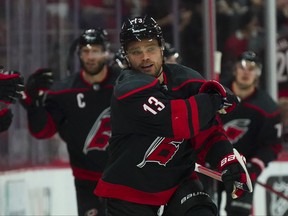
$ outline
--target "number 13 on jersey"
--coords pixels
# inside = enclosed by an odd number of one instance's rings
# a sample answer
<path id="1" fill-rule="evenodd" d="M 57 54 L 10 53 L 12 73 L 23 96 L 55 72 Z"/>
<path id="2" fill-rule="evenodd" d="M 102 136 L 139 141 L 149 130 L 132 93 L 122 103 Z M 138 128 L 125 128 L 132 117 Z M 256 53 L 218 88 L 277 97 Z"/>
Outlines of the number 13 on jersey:
<path id="1" fill-rule="evenodd" d="M 154 97 L 153 96 L 148 98 L 148 104 L 144 103 L 143 106 L 144 109 L 147 113 L 147 111 L 152 113 L 152 114 L 156 115 L 158 112 L 159 111 L 163 110 L 165 107 L 165 105 Z"/>

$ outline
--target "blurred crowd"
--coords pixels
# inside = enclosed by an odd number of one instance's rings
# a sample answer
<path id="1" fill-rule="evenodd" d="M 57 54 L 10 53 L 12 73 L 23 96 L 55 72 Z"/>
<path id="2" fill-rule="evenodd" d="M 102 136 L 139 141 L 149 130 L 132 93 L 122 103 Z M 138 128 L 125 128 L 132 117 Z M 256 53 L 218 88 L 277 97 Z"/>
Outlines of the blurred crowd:
<path id="1" fill-rule="evenodd" d="M 156 19 L 163 31 L 166 42 L 174 44 L 175 40 L 175 26 L 173 26 L 174 21 L 177 20 L 177 31 L 180 43 L 178 48 L 184 64 L 192 67 L 199 71 L 203 71 L 203 0 L 160 0 L 156 1 L 148 0 L 123 0 L 119 1 L 105 0 L 68 0 L 64 1 L 54 0 L 48 0 L 45 5 L 40 5 L 46 9 L 48 20 L 46 28 L 51 31 L 61 31 L 61 27 L 69 31 L 75 30 L 75 28 L 82 29 L 102 27 L 114 33 L 110 36 L 113 42 L 112 47 L 116 52 L 118 48 L 119 43 L 117 35 L 121 23 L 125 18 L 139 16 L 146 14 L 150 15 Z M 215 0 L 216 18 L 216 30 L 217 50 L 223 52 L 223 74 L 229 74 L 231 64 L 239 54 L 246 50 L 251 50 L 257 53 L 263 52 L 265 35 L 265 13 L 265 0 Z M 276 0 L 277 14 L 277 29 L 278 35 L 286 35 L 288 26 L 288 0 Z M 5 46 L 7 38 L 7 24 L 5 8 L 5 1 L 1 1 L 1 5 L 0 26 L 0 30 L 3 34 L 0 35 L 0 51 L 4 56 Z M 2 59 L 0 62 L 3 65 Z"/>

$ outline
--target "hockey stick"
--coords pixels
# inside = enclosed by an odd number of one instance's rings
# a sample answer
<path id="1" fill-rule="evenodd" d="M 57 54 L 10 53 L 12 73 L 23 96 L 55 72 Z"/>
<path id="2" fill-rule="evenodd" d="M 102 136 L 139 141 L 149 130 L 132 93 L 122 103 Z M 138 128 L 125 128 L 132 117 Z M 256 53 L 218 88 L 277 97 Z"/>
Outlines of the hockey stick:
<path id="1" fill-rule="evenodd" d="M 280 192 L 276 190 L 271 186 L 258 181 L 255 182 L 260 185 L 266 189 L 267 190 L 286 200 L 288 200 L 288 196 L 287 196 Z"/>
<path id="2" fill-rule="evenodd" d="M 241 156 L 238 151 L 234 148 L 233 151 L 236 158 L 244 170 L 246 175 L 247 180 L 247 184 L 245 188 L 244 189 L 242 184 L 241 186 L 241 183 L 236 182 L 235 187 L 244 190 L 251 192 L 249 193 L 253 192 L 252 182 L 251 181 L 250 176 L 242 159 Z M 195 163 L 195 167 L 194 170 L 199 173 L 201 173 L 205 175 L 215 179 L 219 181 L 222 181 L 221 174 L 218 172 L 205 167 L 199 164 Z"/>
<path id="3" fill-rule="evenodd" d="M 194 171 L 198 172 L 199 173 L 203 174 L 216 180 L 223 182 L 222 177 L 221 179 L 221 174 L 218 172 L 210 169 L 199 164 L 195 163 L 195 166 Z M 235 184 L 235 187 L 243 190 L 243 187 L 240 187 L 239 184 Z M 251 192 L 253 191 L 250 191 L 249 187 L 246 189 L 248 190 L 244 189 L 247 191 Z"/>
<path id="4" fill-rule="evenodd" d="M 221 175 L 219 172 L 212 170 L 199 164 L 195 163 L 195 168 L 194 170 L 199 173 L 203 174 L 216 180 L 222 182 Z M 269 185 L 262 183 L 258 181 L 255 182 L 260 185 L 269 191 L 273 193 L 286 200 L 288 200 L 288 196 L 286 196 L 282 193 L 274 189 Z"/>
<path id="5" fill-rule="evenodd" d="M 212 170 L 197 163 L 195 163 L 195 167 L 194 171 L 198 172 L 199 173 L 203 174 L 214 179 L 222 182 L 221 174 L 219 172 Z"/>
<path id="6" fill-rule="evenodd" d="M 233 147 L 234 156 L 235 154 L 236 158 L 244 170 L 246 175 L 247 184 L 246 184 L 248 188 L 248 190 L 250 193 L 253 192 L 253 188 L 251 179 L 247 169 L 242 158 L 244 156 L 241 156 L 239 152 L 234 148 Z M 246 162 L 245 156 L 244 159 Z"/>

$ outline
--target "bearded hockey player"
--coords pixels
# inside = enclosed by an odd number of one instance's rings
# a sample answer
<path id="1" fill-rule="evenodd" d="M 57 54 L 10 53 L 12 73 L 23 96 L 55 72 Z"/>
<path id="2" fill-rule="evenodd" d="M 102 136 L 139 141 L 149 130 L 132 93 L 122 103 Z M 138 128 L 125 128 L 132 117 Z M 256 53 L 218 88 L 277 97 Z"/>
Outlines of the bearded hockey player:
<path id="1" fill-rule="evenodd" d="M 259 88 L 258 84 L 261 73 L 262 65 L 259 59 L 255 53 L 251 51 L 243 52 L 234 66 L 233 79 L 221 83 L 223 84 L 231 89 L 241 100 L 241 101 L 235 110 L 225 115 L 221 115 L 226 133 L 230 141 L 237 150 L 246 157 L 248 170 L 253 184 L 255 184 L 256 179 L 270 162 L 276 159 L 278 154 L 282 148 L 281 140 L 282 130 L 281 118 L 277 103 L 273 100 L 269 94 Z M 233 200 L 228 196 L 226 208 L 227 215 L 246 216 L 252 214 L 252 205 L 253 193 L 249 193 L 242 200 Z M 221 193 L 221 184 L 219 190 Z"/>
<path id="2" fill-rule="evenodd" d="M 152 17 L 146 16 L 125 20 L 120 35 L 120 41 L 129 69 L 124 69 L 117 80 L 111 102 L 112 135 L 109 147 L 109 160 L 102 177 L 99 181 L 95 191 L 97 195 L 105 198 L 107 206 L 107 216 L 154 216 L 162 214 L 168 216 L 201 215 L 209 216 L 217 215 L 216 206 L 195 176 L 194 167 L 197 156 L 202 158 L 223 174 L 221 175 L 228 193 L 235 198 L 239 198 L 246 193 L 248 180 L 245 165 L 241 165 L 234 155 L 231 143 L 227 140 L 222 127 L 217 120 L 219 111 L 222 113 L 229 112 L 238 102 L 237 98 L 225 90 L 221 84 L 215 81 L 206 81 L 198 72 L 178 64 L 164 64 L 164 40 L 161 29 Z"/>
<path id="3" fill-rule="evenodd" d="M 23 103 L 28 112 L 29 127 L 32 135 L 39 139 L 51 138 L 57 131 L 60 136 L 67 144 L 70 160 L 71 167 L 75 178 L 75 183 L 79 216 L 89 215 L 90 216 L 99 215 L 103 216 L 104 212 L 103 203 L 92 193 L 101 175 L 107 160 L 107 153 L 108 141 L 111 135 L 110 118 L 110 100 L 113 89 L 113 85 L 120 69 L 116 68 L 112 68 L 108 66 L 108 47 L 107 34 L 105 30 L 101 29 L 88 29 L 76 40 L 77 48 L 81 66 L 81 70 L 76 72 L 72 72 L 72 75 L 60 81 L 55 82 L 51 88 L 53 80 L 51 69 L 40 69 L 30 76 L 26 85 L 26 93 L 27 97 Z M 43 91 L 47 91 L 46 100 L 43 101 L 44 96 Z M 90 133 L 91 128 L 93 131 L 93 138 Z"/>

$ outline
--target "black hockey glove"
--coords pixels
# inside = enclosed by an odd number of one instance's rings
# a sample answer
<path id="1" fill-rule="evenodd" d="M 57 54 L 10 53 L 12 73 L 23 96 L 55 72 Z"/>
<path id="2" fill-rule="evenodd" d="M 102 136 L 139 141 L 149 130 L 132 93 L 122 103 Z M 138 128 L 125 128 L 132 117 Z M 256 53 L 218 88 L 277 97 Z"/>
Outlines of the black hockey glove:
<path id="1" fill-rule="evenodd" d="M 10 109 L 5 108 L 0 110 L 0 132 L 6 131 L 9 127 L 10 126 L 12 121 L 13 115 L 11 111 L 11 109 Z"/>
<path id="2" fill-rule="evenodd" d="M 10 70 L 12 71 L 7 71 L 0 73 L 0 102 L 4 103 L 8 105 L 16 102 L 16 100 L 22 96 L 21 92 L 24 90 L 24 78 L 22 77 L 18 71 L 16 71 Z"/>
<path id="3" fill-rule="evenodd" d="M 23 99 L 22 103 L 24 107 L 32 105 L 33 106 L 42 106 L 43 104 L 44 93 L 49 89 L 53 83 L 54 79 L 52 70 L 47 68 L 43 68 L 36 70 L 28 79 L 25 88 L 25 96 Z"/>
<path id="4" fill-rule="evenodd" d="M 232 111 L 239 103 L 240 102 L 238 97 L 234 95 L 234 93 L 230 90 L 228 88 L 224 88 L 218 81 L 214 80 L 209 80 L 202 84 L 202 85 L 199 90 L 199 93 L 201 93 L 216 94 L 222 97 L 222 102 L 220 107 L 219 108 L 218 112 L 221 114 L 225 114 Z"/>
<path id="5" fill-rule="evenodd" d="M 218 169 L 221 171 L 222 175 L 221 177 L 227 194 L 231 194 L 232 198 L 235 199 L 240 197 L 244 195 L 248 192 L 252 192 L 253 190 L 251 180 L 248 172 L 245 165 L 245 160 L 244 156 L 240 156 L 240 154 L 234 148 L 234 155 L 233 153 L 226 156 L 221 160 Z"/>
<path id="6" fill-rule="evenodd" d="M 249 173 L 251 180 L 253 184 L 254 185 L 258 177 L 261 173 L 265 167 L 265 165 L 263 161 L 261 159 L 254 157 L 255 158 L 250 158 L 252 159 L 248 162 L 247 163 L 247 169 Z"/>

